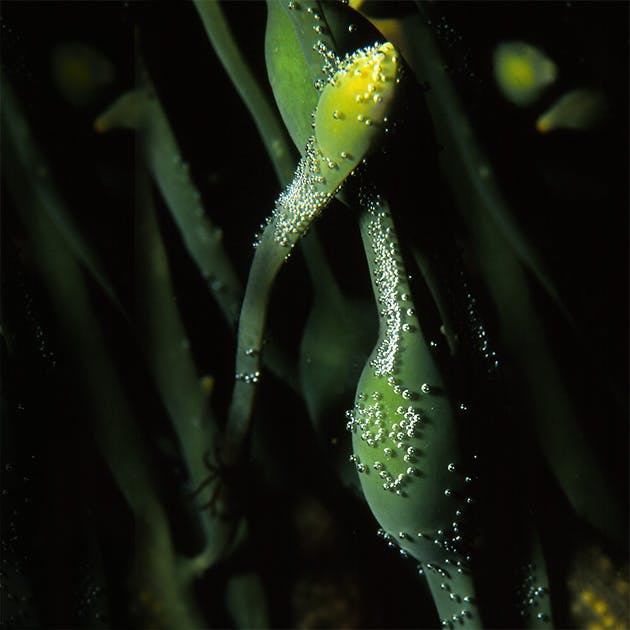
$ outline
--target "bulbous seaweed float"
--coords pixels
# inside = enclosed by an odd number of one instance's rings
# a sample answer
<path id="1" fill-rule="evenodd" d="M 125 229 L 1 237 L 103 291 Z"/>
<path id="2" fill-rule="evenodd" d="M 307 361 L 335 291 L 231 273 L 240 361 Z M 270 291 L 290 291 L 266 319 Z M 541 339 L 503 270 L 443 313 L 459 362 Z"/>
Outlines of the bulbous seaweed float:
<path id="1" fill-rule="evenodd" d="M 314 115 L 314 136 L 310 137 L 291 183 L 279 197 L 272 212 L 255 243 L 256 251 L 249 276 L 240 318 L 235 383 L 226 439 L 228 454 L 237 451 L 247 432 L 253 404 L 253 384 L 257 384 L 260 374 L 260 352 L 270 289 L 276 274 L 298 240 L 367 155 L 377 144 L 383 132 L 396 97 L 400 66 L 395 48 L 391 43 L 379 44 L 360 49 L 340 60 L 320 42 L 318 49 L 325 60 L 324 70 L 328 72 L 328 79 L 322 90 Z"/>
<path id="2" fill-rule="evenodd" d="M 372 192 L 363 192 L 361 204 L 365 210 L 361 228 L 370 267 L 376 301 L 379 307 L 380 336 L 359 380 L 354 409 L 348 412 L 348 429 L 352 432 L 353 460 L 358 470 L 364 495 L 381 528 L 380 533 L 387 541 L 400 547 L 403 555 L 410 555 L 421 563 L 421 568 L 426 574 L 445 627 L 454 622 L 472 627 L 480 624 L 475 607 L 472 579 L 468 573 L 472 545 L 467 536 L 468 513 L 474 500 L 470 493 L 473 477 L 461 455 L 454 409 L 445 393 L 445 385 L 420 328 L 413 303 L 391 216 L 384 201 Z"/>

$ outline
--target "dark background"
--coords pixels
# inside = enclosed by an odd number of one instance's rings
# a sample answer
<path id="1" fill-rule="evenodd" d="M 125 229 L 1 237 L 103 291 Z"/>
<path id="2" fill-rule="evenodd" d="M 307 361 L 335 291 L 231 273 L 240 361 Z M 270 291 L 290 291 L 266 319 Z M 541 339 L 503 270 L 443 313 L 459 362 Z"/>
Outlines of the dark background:
<path id="1" fill-rule="evenodd" d="M 628 275 L 628 5 L 622 2 L 432 3 L 426 7 L 454 80 L 519 223 L 542 255 L 592 354 L 586 354 L 542 292 L 535 293 L 554 352 L 583 411 L 594 443 L 625 498 L 627 491 L 627 423 Z M 129 132 L 93 133 L 93 120 L 121 93 L 135 86 L 134 49 L 139 45 L 212 219 L 224 229 L 229 252 L 244 279 L 251 256 L 253 235 L 272 207 L 280 188 L 249 116 L 214 55 L 191 4 L 182 2 L 5 2 L 1 4 L 2 67 L 21 100 L 60 189 L 89 243 L 101 256 L 125 306 L 133 312 L 133 233 L 134 141 Z M 76 377 L 66 360 L 66 341 L 57 334 L 48 301 L 36 274 L 15 209 L 3 187 L 2 198 L 2 503 L 2 622 L 8 627 L 92 627 L 104 619 L 121 628 L 127 624 L 123 580 L 132 544 L 130 516 L 90 436 Z M 260 533 L 277 544 L 242 561 L 262 568 L 275 624 L 290 627 L 296 619 L 284 603 L 292 597 L 294 584 L 307 569 L 328 575 L 332 583 L 347 572 L 357 585 L 363 613 L 358 625 L 414 625 L 419 604 L 430 607 L 413 583 L 413 568 L 401 562 L 373 537 L 376 527 L 364 509 L 342 491 L 334 478 L 322 481 L 304 466 L 304 476 L 288 485 L 285 494 L 260 490 Z M 234 347 L 228 329 L 184 248 L 165 208 L 160 209 L 161 228 L 169 251 L 178 298 L 201 374 L 215 376 L 214 408 L 224 411 L 231 391 Z M 520 109 L 503 100 L 492 79 L 491 54 L 498 41 L 524 40 L 544 49 L 559 67 L 559 79 L 534 106 Z M 150 443 L 169 435 L 168 422 L 139 357 L 135 338 L 95 287 L 91 287 L 105 331 L 141 425 Z M 64 101 L 51 78 L 50 59 L 54 45 L 78 40 L 104 53 L 115 66 L 116 78 L 88 107 L 76 108 Z M 566 91 L 587 85 L 605 91 L 613 108 L 604 125 L 590 131 L 537 134 L 536 117 Z M 305 497 L 317 497 L 335 517 L 340 553 L 319 562 L 300 556 L 296 530 L 291 526 L 293 509 Z M 309 282 L 299 255 L 281 276 L 270 318 L 292 348 L 297 346 L 309 303 Z M 353 284 L 347 266 L 363 260 L 353 217 L 339 208 L 320 220 L 322 237 L 343 284 L 366 296 L 370 286 Z M 265 9 L 263 2 L 228 2 L 224 5 L 239 41 L 262 80 L 266 78 L 263 52 Z M 306 416 L 302 403 L 273 381 L 260 393 L 263 406 L 282 396 L 277 425 L 290 428 L 288 441 L 312 460 L 317 456 L 308 422 L 295 422 L 293 415 Z M 397 577 L 378 588 L 402 594 L 395 607 L 389 597 L 372 597 L 369 576 L 376 566 L 379 575 Z M 183 473 L 174 461 L 160 468 L 166 498 L 175 491 Z M 229 624 L 225 611 L 214 609 L 208 615 L 217 626 Z M 221 575 L 203 580 L 199 590 L 218 588 Z M 617 391 L 622 407 L 612 402 L 610 391 Z"/>

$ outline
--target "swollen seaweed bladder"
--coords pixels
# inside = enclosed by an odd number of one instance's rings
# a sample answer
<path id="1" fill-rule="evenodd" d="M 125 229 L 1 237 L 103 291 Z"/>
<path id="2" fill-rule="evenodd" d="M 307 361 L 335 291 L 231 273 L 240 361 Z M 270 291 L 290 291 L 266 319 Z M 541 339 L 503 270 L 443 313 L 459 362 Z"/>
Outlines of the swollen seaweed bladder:
<path id="1" fill-rule="evenodd" d="M 3 509 L 0 619 L 8 627 L 262 628 L 266 627 L 623 628 L 630 624 L 627 529 L 627 369 L 618 347 L 627 347 L 627 272 L 623 253 L 627 228 L 627 66 L 621 60 L 628 31 L 619 4 L 545 5 L 308 0 L 271 0 L 249 3 L 194 0 L 187 3 L 102 3 L 93 6 L 10 3 L 4 7 L 1 80 L 3 249 Z"/>

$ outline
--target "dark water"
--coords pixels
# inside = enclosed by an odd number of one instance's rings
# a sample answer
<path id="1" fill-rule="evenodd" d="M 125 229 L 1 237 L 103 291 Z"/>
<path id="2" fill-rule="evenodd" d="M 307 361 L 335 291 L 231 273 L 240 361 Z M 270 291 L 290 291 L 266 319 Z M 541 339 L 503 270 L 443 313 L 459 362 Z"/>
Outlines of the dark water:
<path id="1" fill-rule="evenodd" d="M 454 84 L 516 221 L 540 254 L 576 327 L 572 327 L 533 278 L 528 276 L 532 306 L 542 322 L 546 351 L 556 362 L 577 416 L 577 426 L 590 446 L 622 514 L 627 514 L 628 184 L 628 12 L 626 3 L 430 3 L 424 8 Z M 139 345 L 136 208 L 138 147 L 130 130 L 96 134 L 92 123 L 119 95 L 137 86 L 139 56 L 143 58 L 211 219 L 223 229 L 225 246 L 244 285 L 251 258 L 252 237 L 271 210 L 280 187 L 253 122 L 214 53 L 191 2 L 4 2 L 1 7 L 3 81 L 10 83 L 47 164 L 46 178 L 54 183 L 81 236 L 102 263 L 125 314 L 121 315 L 89 272 L 83 274 L 97 329 L 101 331 L 157 488 L 176 552 L 185 558 L 199 552 L 200 533 L 182 506 L 189 487 L 172 425 Z M 93 421 L 93 390 L 86 389 L 77 356 L 77 339 L 64 328 L 23 215 L 23 198 L 11 193 L 13 155 L 2 141 L 2 370 L 0 624 L 16 628 L 159 627 L 168 600 L 152 604 L 130 580 L 137 558 L 139 528 L 104 456 Z M 273 627 L 434 627 L 439 623 L 429 595 L 418 581 L 414 562 L 404 562 L 374 535 L 377 525 L 364 503 L 341 483 L 329 463 L 339 449 L 322 446 L 300 396 L 270 375 L 258 395 L 253 461 L 244 501 L 251 528 L 249 542 L 194 583 L 193 593 L 207 627 L 234 627 L 225 594 L 229 576 L 246 571 L 260 575 Z M 529 334 L 527 330 L 505 330 L 488 291 L 470 230 L 456 212 L 455 194 L 435 175 L 444 140 L 437 133 L 425 151 L 404 144 L 403 169 L 428 164 L 413 180 L 391 172 L 401 203 L 400 222 L 409 241 L 427 225 L 448 226 L 444 251 L 457 253 L 457 260 L 438 259 L 445 278 L 464 270 L 502 369 L 495 381 L 475 384 L 473 356 L 458 385 L 477 409 L 490 409 L 495 418 L 482 432 L 483 471 L 492 498 L 505 496 L 505 508 L 494 504 L 481 519 L 481 538 L 495 536 L 509 548 L 521 514 L 516 480 L 532 475 L 535 518 L 542 529 L 556 627 L 579 627 L 591 618 L 573 610 L 579 588 L 609 597 L 610 609 L 627 611 L 627 595 L 614 590 L 614 583 L 627 581 L 627 545 L 604 535 L 575 515 L 532 436 L 531 400 L 522 366 L 507 339 Z M 156 209 L 179 307 L 199 376 L 213 376 L 212 406 L 221 427 L 227 416 L 234 371 L 235 340 L 159 196 Z M 499 41 L 521 40 L 542 48 L 558 67 L 558 78 L 535 104 L 521 109 L 503 99 L 492 76 L 492 52 Z M 355 216 L 339 203 L 319 221 L 320 236 L 342 288 L 354 297 L 372 299 Z M 311 299 L 311 284 L 301 255 L 296 253 L 279 276 L 268 321 L 291 357 L 296 357 Z M 538 134 L 535 119 L 568 90 L 583 87 L 602 90 L 609 106 L 607 117 L 593 129 Z M 223 5 L 242 51 L 267 90 L 264 50 L 265 2 L 227 2 Z M 54 71 L 53 61 L 63 54 L 74 93 L 65 91 Z M 325 441 L 345 435 L 342 408 L 323 431 Z M 501 579 L 502 559 L 495 553 L 485 583 Z M 84 85 L 68 65 L 78 59 L 91 70 Z M 438 207 L 447 219 L 426 219 L 418 209 Z M 385 11 L 407 14 L 414 6 L 390 2 Z M 531 466 L 531 472 L 510 467 L 520 458 Z M 582 462 L 571 463 L 579 477 Z"/>

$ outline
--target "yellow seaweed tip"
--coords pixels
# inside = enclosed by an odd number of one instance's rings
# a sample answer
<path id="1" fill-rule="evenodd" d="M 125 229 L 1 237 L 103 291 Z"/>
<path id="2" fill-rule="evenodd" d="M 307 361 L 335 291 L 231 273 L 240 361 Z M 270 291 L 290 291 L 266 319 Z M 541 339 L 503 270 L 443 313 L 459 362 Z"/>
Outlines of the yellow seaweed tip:
<path id="1" fill-rule="evenodd" d="M 542 51 L 531 45 L 524 42 L 504 42 L 496 47 L 493 57 L 495 79 L 500 90 L 506 99 L 520 106 L 526 106 L 538 99 L 543 90 L 556 80 L 557 72 L 556 65 Z"/>
<path id="2" fill-rule="evenodd" d="M 206 395 L 211 395 L 214 389 L 214 385 L 215 383 L 214 378 L 210 375 L 205 375 L 200 380 L 200 384 L 202 392 Z"/>
<path id="3" fill-rule="evenodd" d="M 543 134 L 547 133 L 552 130 L 553 125 L 551 121 L 548 116 L 543 115 L 537 120 L 536 124 L 536 128 L 539 133 Z"/>
<path id="4" fill-rule="evenodd" d="M 375 140 L 381 135 L 388 114 L 391 110 L 397 91 L 396 86 L 399 81 L 400 67 L 399 57 L 394 45 L 388 42 L 383 44 L 361 49 L 342 61 L 338 69 L 322 91 L 315 114 L 315 134 L 319 147 L 325 158 L 332 160 L 343 154 L 360 160 L 374 144 Z"/>
<path id="5" fill-rule="evenodd" d="M 604 93 L 598 90 L 585 88 L 570 91 L 561 97 L 545 112 L 539 118 L 536 123 L 537 130 L 541 133 L 547 133 L 556 129 L 588 130 L 594 128 L 606 118 L 608 108 L 607 99 Z"/>

